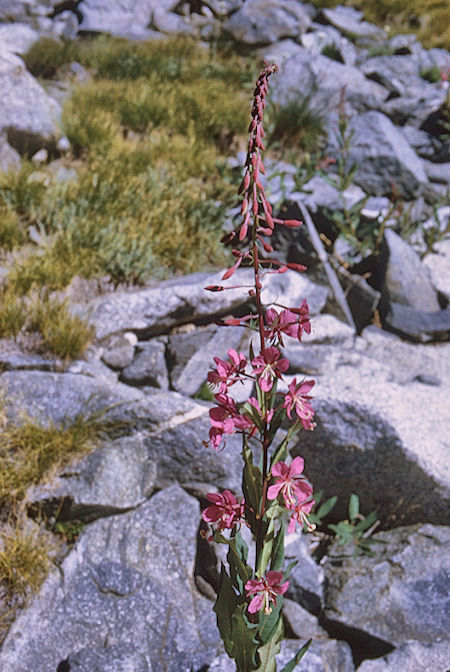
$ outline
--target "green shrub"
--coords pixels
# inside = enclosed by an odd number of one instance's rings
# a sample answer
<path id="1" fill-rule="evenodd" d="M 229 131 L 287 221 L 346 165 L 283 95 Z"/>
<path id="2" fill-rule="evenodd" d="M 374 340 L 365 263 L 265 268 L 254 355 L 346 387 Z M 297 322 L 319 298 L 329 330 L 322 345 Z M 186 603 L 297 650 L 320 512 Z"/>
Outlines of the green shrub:
<path id="1" fill-rule="evenodd" d="M 54 78 L 59 67 L 76 59 L 78 50 L 77 46 L 71 42 L 66 42 L 44 37 L 32 45 L 24 58 L 27 68 L 35 77 L 46 79 L 50 79 Z"/>
<path id="2" fill-rule="evenodd" d="M 323 119 L 319 112 L 311 109 L 309 100 L 305 99 L 300 99 L 291 101 L 283 105 L 279 105 L 269 108 L 269 139 L 271 143 L 280 144 L 281 146 L 290 148 L 295 147 L 302 150 L 311 151 L 315 149 L 324 135 L 324 124 Z"/>

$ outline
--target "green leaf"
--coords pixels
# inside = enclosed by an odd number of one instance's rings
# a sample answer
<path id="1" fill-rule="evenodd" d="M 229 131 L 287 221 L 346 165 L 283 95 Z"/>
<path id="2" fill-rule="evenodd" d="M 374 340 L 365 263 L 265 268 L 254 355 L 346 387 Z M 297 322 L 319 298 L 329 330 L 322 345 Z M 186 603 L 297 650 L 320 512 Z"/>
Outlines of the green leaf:
<path id="1" fill-rule="evenodd" d="M 301 648 L 290 662 L 286 664 L 280 672 L 293 672 L 296 666 L 300 661 L 306 653 L 310 646 L 313 639 L 309 639 Z"/>
<path id="2" fill-rule="evenodd" d="M 278 446 L 275 450 L 272 456 L 270 464 L 270 469 L 278 462 L 287 458 L 287 448 L 289 440 L 287 436 Z"/>
<path id="3" fill-rule="evenodd" d="M 274 415 L 270 424 L 268 436 L 268 444 L 271 444 L 286 415 L 286 411 L 284 408 L 280 408 Z"/>
<path id="4" fill-rule="evenodd" d="M 298 563 L 298 560 L 292 560 L 288 565 L 283 575 L 283 581 L 286 581 L 294 568 Z"/>
<path id="5" fill-rule="evenodd" d="M 337 496 L 333 496 L 322 504 L 319 509 L 315 515 L 320 519 L 324 518 L 332 509 L 335 505 L 337 501 Z"/>
<path id="6" fill-rule="evenodd" d="M 257 573 L 260 577 L 264 574 L 268 563 L 271 557 L 274 539 L 274 528 L 275 522 L 273 518 L 269 520 L 264 536 L 263 543 L 260 555 L 258 560 Z M 263 522 L 266 520 L 263 518 Z"/>
<path id="7" fill-rule="evenodd" d="M 253 573 L 251 568 L 246 563 L 248 549 L 239 532 L 236 532 L 235 536 L 230 538 L 229 543 L 229 550 L 227 555 L 227 559 L 229 564 L 232 582 L 241 595 L 242 593 L 246 582 L 251 578 Z"/>
<path id="8" fill-rule="evenodd" d="M 364 532 L 368 529 L 374 524 L 377 519 L 377 511 L 372 511 L 367 517 L 360 521 L 358 523 L 355 527 L 355 529 L 359 532 Z"/>
<path id="9" fill-rule="evenodd" d="M 279 617 L 276 629 L 274 630 L 272 638 L 265 644 L 258 649 L 259 661 L 259 667 L 257 668 L 257 672 L 276 672 L 276 666 L 275 655 L 279 653 L 281 648 L 280 644 L 283 638 L 284 634 L 283 620 Z"/>
<path id="10" fill-rule="evenodd" d="M 246 504 L 253 509 L 255 513 L 259 511 L 262 485 L 262 474 L 258 467 L 253 464 L 253 457 L 252 452 L 247 443 L 245 437 L 243 443 L 242 455 L 244 462 L 242 485 L 243 492 Z M 254 532 L 253 527 L 251 532 Z"/>
<path id="11" fill-rule="evenodd" d="M 354 521 L 358 516 L 359 512 L 359 498 L 356 494 L 352 493 L 350 496 L 349 505 L 349 515 L 350 521 Z"/>
<path id="12" fill-rule="evenodd" d="M 279 530 L 275 537 L 274 542 L 272 547 L 271 558 L 271 570 L 277 571 L 281 569 L 284 563 L 284 523 L 282 522 Z"/>
<path id="13" fill-rule="evenodd" d="M 251 624 L 243 613 L 247 605 L 241 605 L 235 611 L 232 616 L 232 626 L 233 652 L 231 657 L 236 661 L 237 668 L 237 672 L 250 672 L 257 669 L 256 656 L 259 642 L 256 637 L 257 624 Z"/>
<path id="14" fill-rule="evenodd" d="M 220 582 L 220 588 L 213 609 L 217 617 L 217 625 L 227 653 L 231 657 L 233 653 L 234 646 L 232 632 L 232 617 L 237 605 L 237 597 L 232 585 L 231 580 L 222 564 Z"/>
<path id="15" fill-rule="evenodd" d="M 279 627 L 279 621 L 282 620 L 281 612 L 283 601 L 283 595 L 277 595 L 277 605 L 272 607 L 271 613 L 267 614 L 261 611 L 259 615 L 259 623 L 258 636 L 261 642 L 264 644 L 271 640 Z"/>

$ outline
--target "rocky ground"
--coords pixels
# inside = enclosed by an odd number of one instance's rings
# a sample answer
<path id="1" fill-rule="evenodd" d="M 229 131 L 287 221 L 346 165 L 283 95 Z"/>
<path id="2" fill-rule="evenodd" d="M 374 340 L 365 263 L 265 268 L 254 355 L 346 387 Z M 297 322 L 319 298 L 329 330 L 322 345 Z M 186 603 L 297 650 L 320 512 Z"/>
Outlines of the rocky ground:
<path id="1" fill-rule="evenodd" d="M 448 671 L 450 656 L 448 635 L 449 453 L 450 324 L 449 243 L 448 236 L 449 142 L 438 123 L 445 119 L 449 54 L 442 50 L 424 50 L 412 35 L 391 38 L 352 9 L 317 10 L 307 3 L 256 0 L 194 3 L 163 2 L 0 2 L 1 162 L 5 168 L 42 149 L 63 154 L 69 147 L 58 126 L 59 103 L 28 73 L 20 56 L 42 34 L 74 38 L 79 32 L 105 32 L 140 39 L 186 31 L 208 41 L 221 31 L 280 63 L 272 94 L 281 103 L 305 91 L 328 121 L 328 157 L 340 161 L 339 106 L 344 86 L 349 135 L 349 159 L 356 168 L 350 184 L 332 184 L 318 173 L 297 190 L 289 163 L 267 163 L 271 193 L 283 212 L 304 219 L 305 208 L 318 232 L 329 234 L 331 215 L 361 202 L 364 223 L 385 226 L 376 260 L 340 237 L 332 241 L 334 258 L 351 262 L 333 264 L 353 314 L 349 325 L 327 279 L 319 252 L 306 229 L 278 240 L 279 255 L 311 266 L 310 273 L 271 276 L 263 301 L 295 305 L 308 298 L 313 333 L 300 344 L 286 345 L 291 375 L 314 376 L 317 431 L 303 435 L 291 452 L 305 457 L 307 476 L 326 498 L 338 494 L 334 520 L 345 518 L 349 494 L 357 492 L 364 515 L 376 508 L 381 524 L 373 557 L 350 558 L 347 549 L 302 534 L 288 537 L 287 555 L 301 560 L 293 573 L 284 615 L 288 636 L 279 659 L 286 662 L 309 636 L 314 641 L 301 666 L 307 672 Z M 200 508 L 213 488 L 240 490 L 240 444 L 233 436 L 219 455 L 203 445 L 209 429 L 208 402 L 199 398 L 213 357 L 249 345 L 243 329 L 217 327 L 217 318 L 245 311 L 246 298 L 239 290 L 210 294 L 203 287 L 219 282 L 220 274 L 199 274 L 91 297 L 82 282 L 73 293 L 73 309 L 95 327 L 96 339 L 83 358 L 69 364 L 4 343 L 0 353 L 0 383 L 7 421 L 19 422 L 24 412 L 39 423 L 66 423 L 80 414 L 103 412 L 110 423 L 98 448 L 27 495 L 28 513 L 86 525 L 79 538 L 12 625 L 0 650 L 0 668 L 6 672 L 232 671 L 221 647 L 211 603 L 218 578 L 216 556 L 199 534 Z M 393 230 L 396 214 L 391 209 L 394 184 L 415 224 L 415 235 L 407 242 Z M 422 74 L 436 66 L 442 77 L 431 83 Z M 335 45 L 339 61 L 322 54 L 324 45 Z M 421 259 L 433 230 L 432 251 Z"/>

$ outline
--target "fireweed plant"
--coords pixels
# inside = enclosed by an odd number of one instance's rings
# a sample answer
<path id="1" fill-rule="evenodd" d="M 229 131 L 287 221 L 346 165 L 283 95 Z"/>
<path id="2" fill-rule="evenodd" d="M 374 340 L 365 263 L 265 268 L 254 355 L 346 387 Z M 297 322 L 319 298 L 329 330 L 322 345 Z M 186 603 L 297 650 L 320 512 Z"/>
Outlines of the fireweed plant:
<path id="1" fill-rule="evenodd" d="M 242 436 L 243 477 L 242 482 L 243 500 L 236 497 L 230 490 L 206 494 L 209 504 L 201 516 L 213 528 L 209 540 L 228 545 L 227 568 L 222 564 L 220 587 L 214 609 L 226 652 L 235 662 L 237 672 L 276 672 L 275 654 L 279 653 L 284 633 L 281 613 L 283 597 L 289 586 L 288 577 L 297 561 L 284 568 L 284 531 L 287 520 L 289 534 L 298 526 L 313 529 L 307 518 L 314 504 L 312 487 L 303 474 L 304 460 L 299 455 L 289 463 L 288 443 L 299 430 L 313 430 L 315 426 L 309 394 L 315 381 L 293 379 L 284 393 L 277 393 L 277 386 L 290 365 L 280 352 L 285 336 L 301 340 L 303 333 L 310 333 L 309 310 L 305 299 L 299 307 L 265 307 L 262 302 L 263 279 L 268 273 L 282 273 L 288 270 L 304 271 L 305 267 L 295 264 L 283 264 L 272 257 L 273 249 L 269 242 L 275 226 L 297 227 L 302 223 L 296 220 L 281 220 L 274 217 L 259 176 L 264 173 L 263 158 L 263 114 L 269 78 L 278 68 L 266 63 L 256 82 L 249 134 L 249 141 L 244 177 L 239 192 L 242 196 L 242 222 L 221 240 L 226 244 L 238 241 L 239 249 L 232 249 L 236 262 L 223 275 L 223 280 L 230 278 L 241 264 L 253 268 L 254 278 L 249 293 L 254 308 L 248 316 L 223 320 L 225 326 L 243 326 L 257 331 L 258 353 L 251 344 L 248 357 L 233 349 L 228 350 L 228 360 L 214 358 L 216 366 L 208 374 L 207 381 L 215 390 L 215 405 L 210 411 L 209 443 L 216 451 L 225 445 L 226 435 L 238 434 Z M 255 396 L 240 404 L 233 398 L 231 388 L 237 384 L 249 380 L 254 382 Z M 245 525 L 251 531 L 254 541 L 255 560 L 253 569 L 248 563 L 248 547 L 240 531 Z M 281 672 L 291 672 L 308 649 L 309 640 Z M 286 417 L 290 420 L 289 429 L 281 437 L 278 431 Z M 226 286 L 216 285 L 205 288 L 211 291 L 225 291 Z"/>

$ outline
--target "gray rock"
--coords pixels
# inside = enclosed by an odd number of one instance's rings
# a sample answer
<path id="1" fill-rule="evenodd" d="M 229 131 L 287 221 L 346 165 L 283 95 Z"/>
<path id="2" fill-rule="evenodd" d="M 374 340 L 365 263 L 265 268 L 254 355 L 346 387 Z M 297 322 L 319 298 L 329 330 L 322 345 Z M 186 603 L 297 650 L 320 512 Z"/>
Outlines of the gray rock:
<path id="1" fill-rule="evenodd" d="M 408 88 L 407 87 L 402 95 L 390 98 L 380 106 L 380 110 L 386 114 L 395 124 L 400 125 L 409 124 L 418 128 L 422 126 L 430 116 L 441 108 L 445 100 L 445 90 L 424 80 L 417 81 Z"/>
<path id="2" fill-rule="evenodd" d="M 226 447 L 221 452 L 215 452 L 209 444 L 204 445 L 203 441 L 207 441 L 210 424 L 207 408 L 203 407 L 205 413 L 201 416 L 162 431 L 145 436 L 143 440 L 148 452 L 148 460 L 155 463 L 157 470 L 156 481 L 159 487 L 164 487 L 176 481 L 198 493 L 205 494 L 217 488 L 222 489 L 226 488 L 236 492 L 241 491 L 242 463 L 240 456 L 242 448 L 242 441 L 239 435 L 226 436 Z"/>
<path id="3" fill-rule="evenodd" d="M 326 26 L 322 24 L 313 23 L 310 27 L 309 32 L 301 35 L 301 45 L 309 52 L 316 55 L 321 54 L 325 47 L 331 46 L 335 48 L 340 56 L 344 64 L 352 66 L 356 65 L 357 57 L 357 49 L 348 39 L 342 36 L 340 32 L 331 26 Z"/>
<path id="4" fill-rule="evenodd" d="M 387 117 L 379 112 L 373 111 L 351 118 L 348 131 L 352 133 L 351 145 L 349 156 L 350 162 L 357 166 L 357 171 L 354 178 L 355 183 L 362 187 L 366 192 L 372 195 L 390 195 L 392 191 L 392 182 L 400 194 L 407 198 L 417 197 L 427 183 L 427 177 L 421 161 L 407 142 L 402 134 Z M 337 152 L 331 140 L 333 156 Z"/>
<path id="5" fill-rule="evenodd" d="M 133 648 L 128 645 L 114 645 L 107 648 L 102 647 L 98 649 L 94 649 L 86 648 L 74 654 L 69 655 L 67 662 L 71 671 L 76 672 L 115 672 L 119 669 L 129 672 L 152 672 L 151 666 L 143 655 L 135 652 Z"/>
<path id="6" fill-rule="evenodd" d="M 448 502 L 450 495 L 450 470 L 442 456 L 448 453 L 449 443 L 445 428 L 450 420 L 449 408 L 443 390 L 449 388 L 448 343 L 428 347 L 403 343 L 396 338 L 380 331 L 369 329 L 369 336 L 357 339 L 353 350 L 337 347 L 338 353 L 328 355 L 333 367 L 320 376 L 313 391 L 318 427 L 312 432 L 302 432 L 291 452 L 304 457 L 306 473 L 317 491 L 323 489 L 325 499 L 337 494 L 340 498 L 332 514 L 339 520 L 346 518 L 348 498 L 353 491 L 360 496 L 362 511 L 366 514 L 376 509 L 382 521 L 387 525 L 410 524 L 418 520 L 445 524 L 449 523 Z M 432 376 L 440 385 L 430 385 L 423 376 Z"/>
<path id="7" fill-rule="evenodd" d="M 124 657 L 126 651 L 133 651 L 134 664 L 146 662 L 149 670 L 169 669 L 189 672 L 191 663 L 195 670 L 213 661 L 220 643 L 211 603 L 196 592 L 193 580 L 197 529 L 200 517 L 198 503 L 175 485 L 158 493 L 135 511 L 97 521 L 86 528 L 74 549 L 63 562 L 61 570 L 51 572 L 39 594 L 13 625 L 3 645 L 0 655 L 0 663 L 4 672 L 16 672 L 19 665 L 22 672 L 55 672 L 59 663 L 73 656 L 76 661 L 83 649 L 82 661 L 89 656 L 93 661 L 99 649 L 104 649 L 104 663 L 113 656 L 112 647 L 119 647 Z"/>
<path id="8" fill-rule="evenodd" d="M 137 339 L 135 335 L 131 333 L 129 334 L 124 334 L 114 335 L 108 342 L 104 344 L 104 350 L 101 359 L 105 364 L 114 370 L 120 370 L 130 365 L 133 360 Z"/>
<path id="9" fill-rule="evenodd" d="M 164 341 L 160 339 L 153 339 L 148 342 L 141 342 L 136 348 L 134 357 L 131 363 L 122 370 L 119 379 L 128 385 L 140 387 L 149 386 L 165 390 L 169 390 L 169 378 L 166 363 L 166 345 Z"/>
<path id="10" fill-rule="evenodd" d="M 437 341 L 446 341 L 450 340 L 450 308 L 433 312 L 426 312 L 395 302 L 391 302 L 386 313 L 382 315 L 382 322 L 384 328 L 405 338 L 416 342 L 425 343 Z"/>
<path id="11" fill-rule="evenodd" d="M 398 96 L 405 94 L 410 88 L 425 85 L 424 80 L 419 77 L 419 61 L 413 56 L 406 56 L 384 55 L 370 58 L 360 65 L 361 70 L 366 76 L 383 85 L 390 91 Z"/>
<path id="12" fill-rule="evenodd" d="M 121 0 L 82 0 L 77 9 L 83 18 L 80 27 L 80 31 L 104 32 L 119 36 L 137 39 L 150 39 L 155 36 L 155 31 L 148 30 L 152 23 L 153 14 L 156 10 L 169 11 L 175 8 L 178 4 L 177 0 Z"/>
<path id="13" fill-rule="evenodd" d="M 283 616 L 286 619 L 290 629 L 298 639 L 306 640 L 312 637 L 316 638 L 319 637 L 326 638 L 327 634 L 325 630 L 319 626 L 318 619 L 305 609 L 294 601 L 285 597 L 283 604 Z"/>
<path id="14" fill-rule="evenodd" d="M 19 351 L 0 352 L 0 371 L 29 370 L 54 371 L 59 371 L 64 368 L 62 361 L 55 358 L 54 359 L 46 358 L 39 355 L 22 353 Z"/>
<path id="15" fill-rule="evenodd" d="M 45 425 L 51 423 L 58 425 L 70 423 L 80 416 L 93 417 L 99 416 L 99 421 L 116 432 L 120 430 L 122 434 L 129 434 L 141 429 L 152 429 L 175 426 L 179 422 L 202 415 L 205 411 L 204 407 L 175 392 L 159 392 L 154 395 L 146 395 L 141 391 L 123 384 L 99 380 L 82 374 L 64 373 L 50 373 L 38 371 L 12 371 L 0 374 L 0 389 L 6 397 L 5 411 L 7 418 L 13 422 L 19 422 L 24 413 L 38 423 Z"/>
<path id="16" fill-rule="evenodd" d="M 438 145 L 433 137 L 424 131 L 407 124 L 400 129 L 407 141 L 419 156 L 426 159 L 431 159 L 436 153 L 438 149 Z"/>
<path id="17" fill-rule="evenodd" d="M 450 186 L 450 163 L 436 163 L 429 161 L 423 161 L 424 167 L 429 180 L 436 183 L 445 185 Z"/>
<path id="18" fill-rule="evenodd" d="M 211 9 L 214 14 L 220 17 L 227 16 L 240 9 L 244 2 L 244 0 L 206 0 L 204 4 Z"/>
<path id="19" fill-rule="evenodd" d="M 247 0 L 243 6 L 230 17 L 223 25 L 223 30 L 231 35 L 237 41 L 254 45 L 272 43 L 283 38 L 296 37 L 306 31 L 311 21 L 309 15 L 300 3 L 290 0 L 281 1 L 277 0 Z"/>
<path id="20" fill-rule="evenodd" d="M 423 263 L 430 274 L 432 282 L 435 288 L 450 302 L 450 239 L 438 241 L 433 247 L 433 252 L 429 254 L 423 259 Z"/>
<path id="21" fill-rule="evenodd" d="M 27 71 L 24 63 L 21 58 L 4 48 L 0 48 L 0 105 L 2 112 L 0 123 L 0 135 L 5 134 L 9 144 L 21 153 L 33 153 L 45 146 L 52 148 L 61 134 L 57 124 L 60 114 L 60 107 L 45 91 L 41 86 Z"/>
<path id="22" fill-rule="evenodd" d="M 395 651 L 381 659 L 373 660 L 365 660 L 358 669 L 358 672 L 397 672 L 400 670 L 403 672 L 421 672 L 428 670 L 435 672 L 448 672 L 448 666 L 450 658 L 450 644 L 448 640 L 440 641 L 439 640 L 429 644 L 425 644 L 415 641 L 407 643 L 401 646 Z"/>
<path id="23" fill-rule="evenodd" d="M 27 497 L 31 509 L 43 513 L 49 518 L 55 515 L 60 521 L 73 520 L 90 521 L 124 511 L 142 504 L 150 497 L 155 488 L 157 467 L 155 462 L 149 460 L 148 452 L 140 435 L 118 439 L 95 449 L 88 455 L 66 469 L 58 476 L 49 482 L 34 488 L 28 492 Z"/>
<path id="24" fill-rule="evenodd" d="M 361 38 L 368 38 L 385 39 L 387 36 L 384 30 L 368 22 L 361 20 L 363 16 L 361 12 L 351 7 L 340 6 L 333 9 L 327 8 L 321 10 L 322 16 L 330 23 L 342 32 Z"/>
<path id="25" fill-rule="evenodd" d="M 354 672 L 355 668 L 353 662 L 350 647 L 345 642 L 327 639 L 314 639 L 305 656 L 301 661 L 301 666 L 302 672 L 328 672 L 332 670 L 334 672 Z M 281 644 L 281 652 L 276 658 L 279 667 L 283 666 L 290 662 L 295 655 L 305 643 L 305 640 L 284 640 Z M 225 653 L 215 659 L 208 668 L 208 672 L 235 672 L 236 665 Z"/>
<path id="26" fill-rule="evenodd" d="M 394 231 L 389 229 L 385 231 L 383 256 L 385 260 L 384 280 L 382 292 L 383 300 L 389 303 L 393 302 L 412 307 L 419 311 L 423 311 L 427 313 L 432 313 L 440 310 L 439 302 L 428 271 L 415 251 Z"/>
<path id="27" fill-rule="evenodd" d="M 380 85 L 365 78 L 358 68 L 336 62 L 322 55 L 314 55 L 299 47 L 293 55 L 285 60 L 276 61 L 279 65 L 279 71 L 271 83 L 271 99 L 277 104 L 282 105 L 292 101 L 307 102 L 311 110 L 323 117 L 336 110 L 342 97 L 342 91 L 345 87 L 345 101 L 352 111 L 364 112 L 368 109 L 380 107 L 388 95 L 388 91 Z M 274 50 L 271 46 L 263 54 L 270 59 Z"/>
<path id="28" fill-rule="evenodd" d="M 205 329 L 198 329 L 188 334 L 176 334 L 169 337 L 168 358 L 175 365 L 171 368 L 170 377 L 172 386 L 176 391 L 189 396 L 193 396 L 205 381 L 209 370 L 214 365 L 214 356 L 227 360 L 227 352 L 231 347 L 240 352 L 246 341 L 246 331 L 239 327 L 209 327 Z M 233 392 L 237 389 L 236 385 Z"/>
<path id="29" fill-rule="evenodd" d="M 324 603 L 325 577 L 323 568 L 316 563 L 311 556 L 311 540 L 309 536 L 305 535 L 300 532 L 286 536 L 286 548 L 285 552 L 286 562 L 288 563 L 292 560 L 298 560 L 298 564 L 293 569 L 289 578 L 290 584 L 286 596 L 309 612 L 318 615 L 321 611 Z"/>
<path id="30" fill-rule="evenodd" d="M 185 18 L 172 12 L 156 9 L 152 16 L 151 27 L 158 31 L 168 34 L 182 33 L 187 34 L 194 33 L 192 23 L 188 22 Z"/>
<path id="31" fill-rule="evenodd" d="M 20 154 L 7 143 L 6 134 L 2 134 L 4 135 L 0 135 L 0 171 L 4 173 L 20 169 L 21 161 Z"/>
<path id="32" fill-rule="evenodd" d="M 330 620 L 368 633 L 395 646 L 399 646 L 413 640 L 425 643 L 433 643 L 438 638 L 446 638 L 448 634 L 448 619 L 450 574 L 446 560 L 450 547 L 450 532 L 448 528 L 430 525 L 418 525 L 379 533 L 373 537 L 384 542 L 373 546 L 375 557 L 359 557 L 356 562 L 350 558 L 343 559 L 341 550 L 334 547 L 325 568 L 328 582 L 325 615 Z M 370 600 L 366 595 L 370 584 Z"/>
<path id="33" fill-rule="evenodd" d="M 22 55 L 26 54 L 33 44 L 39 40 L 39 33 L 26 23 L 9 23 L 7 24 L 0 25 L 0 44 L 10 51 L 19 55 Z"/>
<path id="34" fill-rule="evenodd" d="M 224 315 L 248 303 L 248 294 L 240 288 L 217 292 L 206 291 L 205 287 L 211 285 L 222 285 L 222 272 L 215 274 L 198 273 L 162 282 L 156 286 L 132 292 L 118 292 L 112 295 L 101 297 L 91 302 L 86 309 L 80 308 L 89 318 L 96 330 L 97 338 L 102 339 L 114 333 L 133 331 L 142 338 L 146 338 L 166 333 L 176 326 L 208 317 L 212 320 L 216 317 Z M 315 285 L 304 276 L 291 270 L 281 276 L 271 275 L 266 278 L 263 291 L 263 302 L 270 303 L 276 300 L 283 302 L 301 302 L 301 297 L 308 297 L 312 313 L 320 312 L 326 301 L 327 292 L 325 288 Z M 250 269 L 243 269 L 235 273 L 228 284 L 239 285 L 246 285 L 253 282 L 253 276 Z"/>

